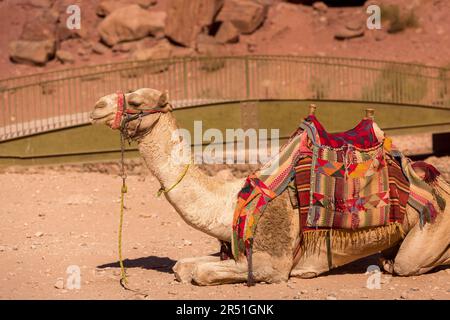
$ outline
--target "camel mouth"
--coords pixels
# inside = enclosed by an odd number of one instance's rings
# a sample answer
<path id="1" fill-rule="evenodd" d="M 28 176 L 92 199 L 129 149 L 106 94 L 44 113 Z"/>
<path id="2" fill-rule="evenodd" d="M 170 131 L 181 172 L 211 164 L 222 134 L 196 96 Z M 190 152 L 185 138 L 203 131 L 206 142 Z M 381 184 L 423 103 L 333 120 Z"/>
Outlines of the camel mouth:
<path id="1" fill-rule="evenodd" d="M 90 114 L 90 119 L 92 124 L 106 123 L 107 118 L 111 116 L 112 113 L 111 113 L 104 115 L 96 115 L 94 112 Z"/>

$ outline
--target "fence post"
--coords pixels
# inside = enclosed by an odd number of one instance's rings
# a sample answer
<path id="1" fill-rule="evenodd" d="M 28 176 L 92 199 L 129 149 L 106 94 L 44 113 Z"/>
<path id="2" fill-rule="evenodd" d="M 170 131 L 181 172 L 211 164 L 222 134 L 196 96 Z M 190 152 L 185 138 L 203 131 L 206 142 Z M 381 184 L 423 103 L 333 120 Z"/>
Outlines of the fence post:
<path id="1" fill-rule="evenodd" d="M 184 95 L 183 99 L 187 99 L 188 97 L 188 84 L 187 86 L 188 81 L 187 64 L 187 57 L 183 57 L 183 75 L 184 91 Z"/>
<path id="2" fill-rule="evenodd" d="M 247 55 L 245 58 L 245 69 L 246 87 L 246 98 L 249 99 L 250 97 L 250 83 L 249 66 L 249 58 Z"/>

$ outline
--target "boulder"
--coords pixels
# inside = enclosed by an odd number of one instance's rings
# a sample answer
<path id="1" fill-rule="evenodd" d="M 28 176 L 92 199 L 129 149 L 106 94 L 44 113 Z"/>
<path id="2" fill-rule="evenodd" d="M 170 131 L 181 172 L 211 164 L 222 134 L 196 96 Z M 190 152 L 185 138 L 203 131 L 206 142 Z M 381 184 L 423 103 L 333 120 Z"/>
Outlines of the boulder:
<path id="1" fill-rule="evenodd" d="M 321 1 L 316 1 L 318 2 L 314 2 L 312 6 L 314 10 L 318 11 L 320 13 L 326 13 L 328 9 L 328 7 L 325 3 Z"/>
<path id="2" fill-rule="evenodd" d="M 136 45 L 135 43 L 131 42 L 122 42 L 124 43 L 119 43 L 113 46 L 112 49 L 113 52 L 117 52 L 126 53 L 131 51 Z"/>
<path id="3" fill-rule="evenodd" d="M 146 8 L 150 7 L 151 6 L 156 5 L 158 1 L 156 0 L 131 0 L 135 3 L 140 5 L 141 7 Z"/>
<path id="4" fill-rule="evenodd" d="M 221 43 L 218 42 L 216 38 L 208 35 L 202 34 L 200 34 L 197 39 L 196 50 L 200 55 L 207 56 L 217 56 L 224 55 L 226 52 L 225 46 Z"/>
<path id="5" fill-rule="evenodd" d="M 108 15 L 114 11 L 127 5 L 129 5 L 129 3 L 124 4 L 124 2 L 123 1 L 111 0 L 107 0 L 109 1 L 104 1 L 100 2 L 96 9 L 96 14 L 101 17 L 104 17 Z"/>
<path id="6" fill-rule="evenodd" d="M 155 0 L 107 0 L 99 3 L 96 9 L 96 14 L 101 17 L 104 17 L 108 15 L 114 11 L 123 7 L 133 4 L 137 4 L 143 8 L 145 9 L 151 6 L 156 4 L 158 2 Z"/>
<path id="7" fill-rule="evenodd" d="M 64 289 L 64 280 L 62 278 L 58 278 L 55 284 L 54 283 L 54 288 L 58 289 L 62 289 L 60 290 Z"/>
<path id="8" fill-rule="evenodd" d="M 195 48 L 191 48 L 185 47 L 177 46 L 172 49 L 174 49 L 172 55 L 174 57 L 191 57 L 195 56 L 196 52 L 195 53 Z"/>
<path id="9" fill-rule="evenodd" d="M 138 49 L 132 53 L 131 58 L 137 60 L 143 61 L 152 60 L 156 60 L 168 58 L 172 57 L 172 48 L 170 44 L 167 40 L 164 40 L 150 48 Z M 151 74 L 163 72 L 167 70 L 170 65 L 170 61 L 156 61 L 153 63 L 144 66 L 137 72 L 141 72 L 145 74 Z M 134 75 L 132 73 L 124 71 L 125 73 L 120 74 L 125 77 L 138 76 L 138 74 Z"/>
<path id="10" fill-rule="evenodd" d="M 51 0 L 30 0 L 26 3 L 35 8 L 44 8 L 46 9 L 51 7 L 53 3 L 53 1 Z"/>
<path id="11" fill-rule="evenodd" d="M 19 63 L 28 63 L 38 65 L 44 65 L 54 56 L 55 52 L 55 41 L 52 40 L 36 41 L 16 40 L 18 41 L 12 41 L 9 45 L 9 54 L 12 61 Z"/>
<path id="12" fill-rule="evenodd" d="M 172 47 L 168 41 L 166 40 L 161 41 L 161 42 L 150 48 L 144 48 L 135 50 L 131 55 L 131 58 L 137 60 L 150 60 L 159 59 L 170 58 L 172 54 Z"/>
<path id="13" fill-rule="evenodd" d="M 166 16 L 166 12 L 159 11 L 151 12 L 141 8 L 139 5 L 134 4 L 116 10 L 109 15 L 102 21 L 98 27 L 98 31 L 104 43 L 111 46 L 123 41 L 129 41 L 141 39 L 149 35 L 155 35 L 163 33 Z"/>
<path id="14" fill-rule="evenodd" d="M 86 48 L 81 47 L 77 49 L 77 53 L 79 56 L 83 58 L 88 57 L 91 52 L 91 49 L 87 48 Z"/>
<path id="15" fill-rule="evenodd" d="M 250 53 L 254 53 L 257 49 L 257 44 L 255 43 L 247 43 L 247 51 Z"/>
<path id="16" fill-rule="evenodd" d="M 88 28 L 72 29 L 72 30 L 67 28 L 65 24 L 65 20 L 61 20 L 57 25 L 56 32 L 57 42 L 65 41 L 65 40 L 77 38 L 86 39 L 88 38 Z"/>
<path id="17" fill-rule="evenodd" d="M 108 47 L 98 42 L 93 45 L 92 50 L 95 54 L 99 54 L 100 55 L 104 54 L 108 52 Z"/>
<path id="18" fill-rule="evenodd" d="M 201 70 L 208 72 L 214 72 L 221 69 L 225 66 L 226 61 L 219 56 L 223 56 L 227 55 L 227 48 L 222 44 L 217 42 L 217 41 L 214 37 L 202 34 L 198 37 L 197 42 L 197 51 L 200 55 L 209 58 L 200 60 L 199 66 Z"/>
<path id="19" fill-rule="evenodd" d="M 215 34 L 215 39 L 220 43 L 235 43 L 239 41 L 239 31 L 234 25 L 232 22 L 227 21 L 222 23 L 216 35 Z"/>
<path id="20" fill-rule="evenodd" d="M 57 50 L 56 53 L 56 57 L 60 62 L 64 64 L 67 63 L 74 63 L 75 61 L 74 57 L 73 57 L 72 53 L 69 52 L 64 50 Z"/>
<path id="21" fill-rule="evenodd" d="M 237 29 L 238 29 L 240 33 L 247 34 L 253 33 L 263 22 L 266 18 L 268 7 L 260 2 L 252 0 L 227 0 L 225 3 L 216 20 L 223 22 L 232 22 Z"/>
<path id="22" fill-rule="evenodd" d="M 363 27 L 364 29 L 364 21 L 360 19 L 351 19 L 346 22 L 345 27 L 350 30 L 361 30 Z"/>
<path id="23" fill-rule="evenodd" d="M 365 27 L 365 25 L 363 20 L 359 18 L 354 17 L 352 18 L 347 18 L 347 21 L 346 21 L 344 26 L 339 26 L 335 34 L 335 38 L 339 40 L 352 39 L 350 38 L 360 37 L 364 35 Z"/>
<path id="24" fill-rule="evenodd" d="M 188 47 L 194 47 L 198 35 L 212 24 L 217 13 L 223 5 L 224 0 L 170 0 L 167 5 L 167 12 L 168 18 L 165 29 L 166 36 L 175 42 Z"/>
<path id="25" fill-rule="evenodd" d="M 347 28 L 343 27 L 340 27 L 336 32 L 334 36 L 336 39 L 341 40 L 349 39 L 363 36 L 364 34 L 364 28 L 362 28 L 358 30 L 351 30 Z"/>
<path id="26" fill-rule="evenodd" d="M 386 40 L 387 34 L 381 31 L 377 30 L 378 31 L 374 32 L 374 39 L 377 41 L 383 41 L 385 38 Z"/>
<path id="27" fill-rule="evenodd" d="M 30 19 L 24 24 L 20 37 L 19 35 L 19 40 L 32 41 L 38 41 L 51 40 L 55 41 L 56 37 L 56 27 L 58 19 L 58 12 L 51 10 L 46 10 L 41 14 L 34 19 Z"/>

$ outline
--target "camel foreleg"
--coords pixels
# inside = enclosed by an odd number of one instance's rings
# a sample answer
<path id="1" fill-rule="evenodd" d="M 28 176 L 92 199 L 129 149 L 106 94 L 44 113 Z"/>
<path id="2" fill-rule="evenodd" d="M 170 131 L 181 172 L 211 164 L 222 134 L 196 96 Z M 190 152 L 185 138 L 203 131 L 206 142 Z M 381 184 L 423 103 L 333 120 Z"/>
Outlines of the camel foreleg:
<path id="1" fill-rule="evenodd" d="M 422 227 L 419 224 L 415 225 L 404 240 L 394 261 L 393 269 L 395 274 L 405 276 L 419 275 L 427 272 L 439 266 L 448 264 L 450 256 L 449 252 L 450 240 L 448 236 L 448 232 L 450 224 L 450 210 L 448 207 L 446 211 L 440 214 L 433 223 L 428 223 Z"/>
<path id="2" fill-rule="evenodd" d="M 199 285 L 218 285 L 220 284 L 246 282 L 248 278 L 248 266 L 246 258 L 239 261 L 231 260 L 223 260 L 225 261 L 198 263 L 193 273 L 193 282 Z M 292 265 L 292 259 L 285 259 L 271 256 L 267 253 L 263 252 L 258 252 L 253 254 L 253 281 L 258 282 L 277 283 L 283 281 L 287 281 L 289 277 L 289 273 Z"/>
<path id="3" fill-rule="evenodd" d="M 172 269 L 174 273 L 177 280 L 183 283 L 190 283 L 192 280 L 193 272 L 199 263 L 216 262 L 220 261 L 220 257 L 216 256 L 202 256 L 200 257 L 184 258 L 177 261 L 177 262 Z"/>

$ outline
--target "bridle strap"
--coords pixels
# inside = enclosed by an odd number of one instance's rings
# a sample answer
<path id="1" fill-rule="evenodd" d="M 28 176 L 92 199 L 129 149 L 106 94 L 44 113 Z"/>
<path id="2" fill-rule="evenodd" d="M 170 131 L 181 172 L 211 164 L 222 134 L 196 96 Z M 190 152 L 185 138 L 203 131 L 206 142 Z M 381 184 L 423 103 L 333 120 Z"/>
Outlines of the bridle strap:
<path id="1" fill-rule="evenodd" d="M 111 127 L 113 128 L 111 129 L 119 129 L 121 126 L 122 119 L 124 114 L 124 105 L 126 101 L 125 96 L 123 93 L 119 92 L 117 92 L 117 112 L 116 112 L 114 121 Z"/>
<path id="2" fill-rule="evenodd" d="M 140 110 L 132 109 L 126 107 L 127 105 L 125 94 L 119 91 L 117 93 L 117 112 L 116 112 L 113 124 L 111 126 L 112 129 L 119 129 L 125 132 L 127 123 L 134 120 L 142 118 L 142 117 L 157 113 L 164 113 L 163 109 L 167 104 L 167 103 L 161 106 L 152 107 L 147 109 L 144 108 L 148 105 L 144 105 L 140 106 Z"/>

